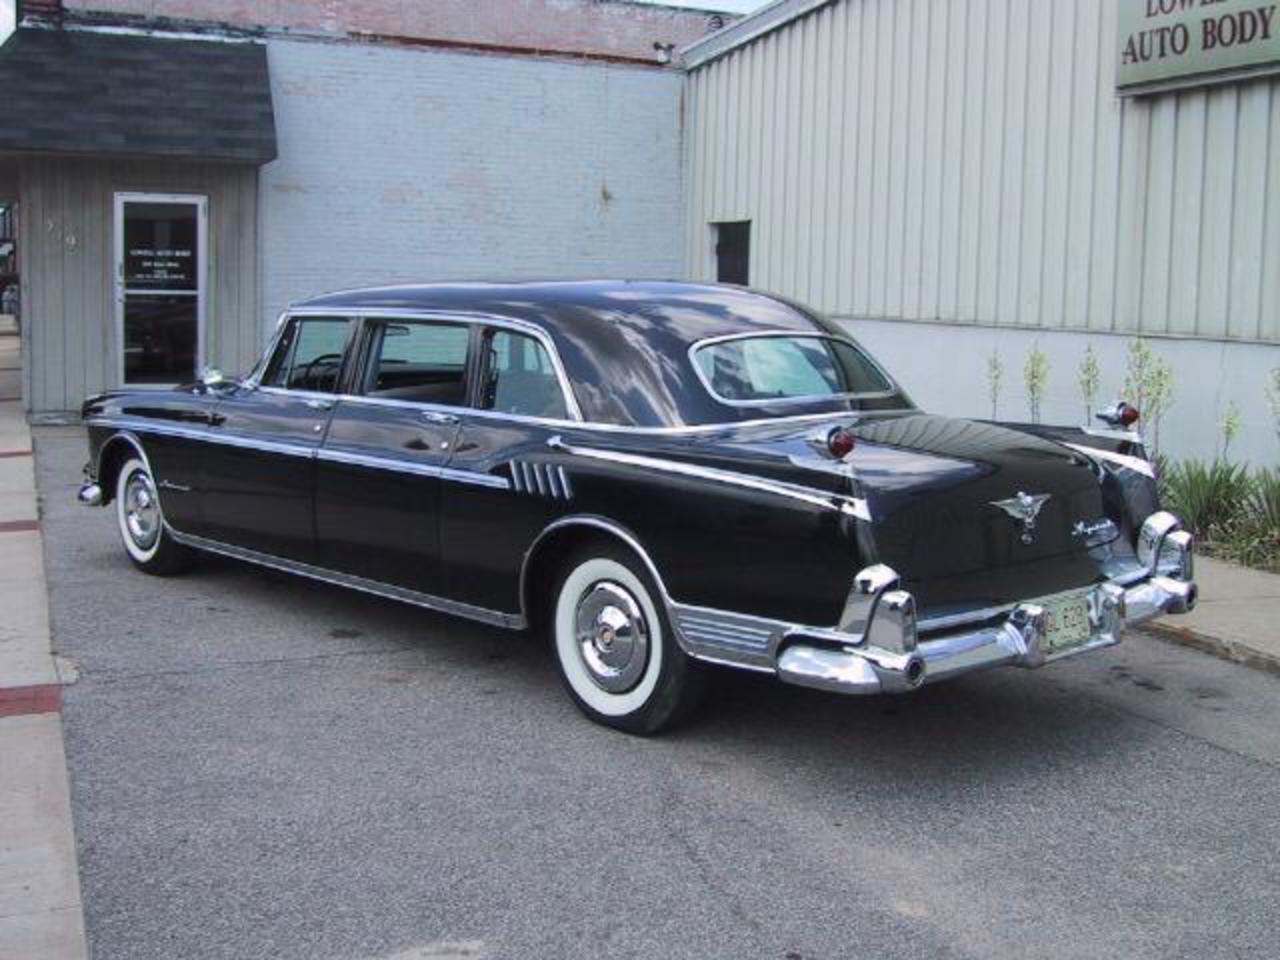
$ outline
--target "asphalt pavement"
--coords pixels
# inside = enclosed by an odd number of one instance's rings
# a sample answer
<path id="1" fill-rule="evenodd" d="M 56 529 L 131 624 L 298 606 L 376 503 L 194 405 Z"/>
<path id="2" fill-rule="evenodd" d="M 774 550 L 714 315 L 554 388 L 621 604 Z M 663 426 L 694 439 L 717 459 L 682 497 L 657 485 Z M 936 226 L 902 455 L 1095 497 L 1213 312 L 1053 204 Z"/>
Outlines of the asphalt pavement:
<path id="1" fill-rule="evenodd" d="M 1033 672 L 1006 669 L 942 684 L 909 697 L 858 700 L 787 687 L 767 677 L 721 673 L 699 718 L 673 735 L 639 741 L 587 723 L 562 691 L 544 642 L 215 558 L 180 579 L 154 580 L 130 568 L 109 515 L 73 504 L 86 444 L 75 427 L 35 431 L 54 647 L 79 668 L 80 681 L 64 690 L 64 722 L 89 945 L 98 960 L 230 958 L 741 958 L 1276 958 L 1280 902 L 1280 678 L 1136 635 L 1119 648 Z"/>

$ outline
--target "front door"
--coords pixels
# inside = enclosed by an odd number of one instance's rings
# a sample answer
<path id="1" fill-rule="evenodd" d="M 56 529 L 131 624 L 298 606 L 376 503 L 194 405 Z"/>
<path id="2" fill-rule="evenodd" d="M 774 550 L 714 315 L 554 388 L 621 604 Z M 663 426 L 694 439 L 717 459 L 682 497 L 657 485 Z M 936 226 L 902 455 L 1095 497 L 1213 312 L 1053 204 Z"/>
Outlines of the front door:
<path id="1" fill-rule="evenodd" d="M 116 247 L 115 272 L 116 346 L 119 358 L 119 382 L 126 385 L 172 385 L 194 381 L 204 361 L 204 343 L 207 198 L 198 195 L 116 193 L 114 208 Z"/>
<path id="2" fill-rule="evenodd" d="M 273 556 L 313 564 L 315 533 L 313 518 L 315 458 L 334 408 L 355 321 L 348 317 L 296 316 L 289 321 L 259 381 L 222 393 L 213 413 L 204 463 L 204 535 L 212 539 Z"/>
<path id="3" fill-rule="evenodd" d="M 392 318 L 367 319 L 364 323 L 365 365 L 352 380 L 354 397 L 344 397 L 336 407 L 318 460 L 315 503 L 318 564 L 328 569 L 434 596 L 442 593 L 443 577 L 438 547 L 438 522 L 442 480 L 454 451 L 460 412 L 467 406 L 472 335 L 469 324 Z"/>

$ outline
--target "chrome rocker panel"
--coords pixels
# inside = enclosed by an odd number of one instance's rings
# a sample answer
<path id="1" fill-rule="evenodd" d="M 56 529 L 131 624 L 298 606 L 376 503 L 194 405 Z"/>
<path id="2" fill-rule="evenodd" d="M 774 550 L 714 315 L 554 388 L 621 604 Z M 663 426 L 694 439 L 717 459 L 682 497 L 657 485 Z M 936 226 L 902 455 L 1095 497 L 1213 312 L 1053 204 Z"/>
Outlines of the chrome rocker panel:
<path id="1" fill-rule="evenodd" d="M 1147 519 L 1139 536 L 1138 559 L 1142 567 L 1106 582 L 1062 595 L 1081 595 L 1087 600 L 1090 632 L 1086 641 L 1058 651 L 1048 649 L 1048 604 L 1059 597 L 1039 598 L 992 611 L 981 611 L 967 625 L 949 617 L 932 631 L 928 622 L 917 621 L 913 595 L 899 588 L 899 576 L 887 566 L 872 567 L 857 574 L 840 623 L 834 628 L 811 627 L 673 603 L 673 619 L 684 650 L 698 659 L 773 673 L 787 683 L 856 695 L 909 692 L 927 684 L 982 669 L 1010 665 L 1030 668 L 1120 643 L 1124 629 L 1161 615 L 1190 612 L 1197 600 L 1192 539 L 1174 515 L 1162 512 Z"/>

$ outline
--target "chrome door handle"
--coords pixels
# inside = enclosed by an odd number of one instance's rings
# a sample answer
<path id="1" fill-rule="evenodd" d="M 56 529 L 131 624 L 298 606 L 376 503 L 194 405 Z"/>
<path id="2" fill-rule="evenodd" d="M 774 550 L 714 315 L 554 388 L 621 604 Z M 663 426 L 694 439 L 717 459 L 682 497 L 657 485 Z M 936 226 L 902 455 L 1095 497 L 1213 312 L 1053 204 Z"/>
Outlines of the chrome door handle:
<path id="1" fill-rule="evenodd" d="M 314 398 L 305 400 L 305 403 L 308 407 L 317 410 L 327 410 L 331 409 L 334 401 Z"/>
<path id="2" fill-rule="evenodd" d="M 438 424 L 454 424 L 458 423 L 458 417 L 452 414 L 427 410 L 423 410 L 420 415 L 427 421 Z"/>

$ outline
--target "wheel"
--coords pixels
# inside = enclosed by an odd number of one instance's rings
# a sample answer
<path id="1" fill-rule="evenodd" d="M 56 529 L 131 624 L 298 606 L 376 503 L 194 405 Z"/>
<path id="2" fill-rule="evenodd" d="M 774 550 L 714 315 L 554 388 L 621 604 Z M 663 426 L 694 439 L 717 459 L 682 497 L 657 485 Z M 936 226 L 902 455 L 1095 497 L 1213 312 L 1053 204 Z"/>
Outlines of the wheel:
<path id="1" fill-rule="evenodd" d="M 680 721 L 696 706 L 705 684 L 702 667 L 680 650 L 651 576 L 627 550 L 598 547 L 571 557 L 558 583 L 551 626 L 552 641 L 563 682 L 578 708 L 593 721 L 635 734 L 651 735 Z"/>
<path id="2" fill-rule="evenodd" d="M 146 573 L 163 576 L 179 573 L 190 565 L 191 550 L 174 540 L 164 523 L 160 502 L 153 479 L 144 461 L 133 457 L 123 465 L 117 477 L 115 501 L 118 526 L 126 552 L 135 566 Z"/>

